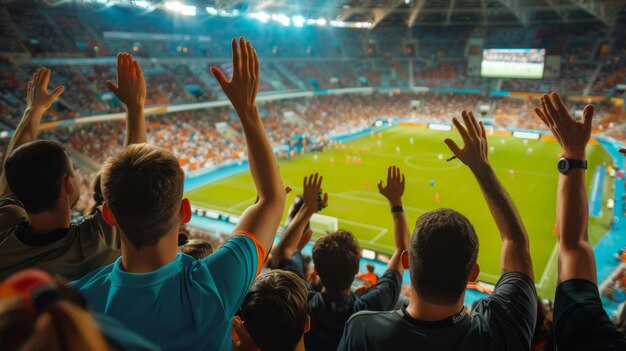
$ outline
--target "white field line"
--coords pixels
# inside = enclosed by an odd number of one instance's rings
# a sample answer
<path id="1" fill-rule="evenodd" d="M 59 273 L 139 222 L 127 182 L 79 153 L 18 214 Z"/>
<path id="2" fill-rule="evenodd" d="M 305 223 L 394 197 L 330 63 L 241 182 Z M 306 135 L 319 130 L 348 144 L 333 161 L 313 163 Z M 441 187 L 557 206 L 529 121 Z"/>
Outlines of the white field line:
<path id="1" fill-rule="evenodd" d="M 229 206 L 229 210 L 239 210 L 240 207 L 245 205 L 249 205 L 253 204 L 256 199 L 256 195 L 255 197 L 250 198 L 233 205 L 230 208 Z"/>
<path id="2" fill-rule="evenodd" d="M 558 244 L 555 244 L 554 248 L 553 249 L 549 260 L 545 267 L 542 275 L 539 282 L 536 286 L 538 288 L 542 288 L 545 282 L 548 278 L 548 275 L 553 264 L 558 255 Z"/>

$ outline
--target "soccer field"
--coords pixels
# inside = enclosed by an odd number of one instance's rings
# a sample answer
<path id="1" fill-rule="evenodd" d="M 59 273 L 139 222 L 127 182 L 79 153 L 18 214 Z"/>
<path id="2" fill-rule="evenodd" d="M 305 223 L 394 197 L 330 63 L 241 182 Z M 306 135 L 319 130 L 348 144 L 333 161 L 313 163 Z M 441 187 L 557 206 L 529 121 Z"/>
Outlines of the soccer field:
<path id="1" fill-rule="evenodd" d="M 338 218 L 340 228 L 350 230 L 359 238 L 361 247 L 389 253 L 393 250 L 392 219 L 386 199 L 378 193 L 376 182 L 386 177 L 387 166 L 398 165 L 406 175 L 404 206 L 412 230 L 416 220 L 422 213 L 441 207 L 452 208 L 466 215 L 474 224 L 480 239 L 479 264 L 481 268 L 480 281 L 495 283 L 500 274 L 499 266 L 501 242 L 497 229 L 479 188 L 470 171 L 458 160 L 446 162 L 451 153 L 443 142 L 444 138 L 451 137 L 462 145 L 460 138 L 455 132 L 437 131 L 407 126 L 396 126 L 383 131 L 380 146 L 377 145 L 378 137 L 367 136 L 347 143 L 345 149 L 306 154 L 280 163 L 281 171 L 285 184 L 295 189 L 288 197 L 288 205 L 302 189 L 302 177 L 316 171 L 324 176 L 323 188 L 329 195 L 329 205 L 321 214 Z M 557 142 L 540 140 L 524 140 L 511 137 L 491 136 L 488 143 L 496 150 L 488 157 L 497 174 L 517 205 L 529 234 L 536 281 L 539 294 L 548 297 L 553 296 L 556 282 L 556 238 L 554 234 L 557 178 L 556 162 L 559 149 Z M 249 171 L 189 191 L 186 195 L 196 205 L 237 214 L 253 203 L 256 195 Z M 588 185 L 592 182 L 593 169 L 598 165 L 611 162 L 610 156 L 598 145 L 590 145 L 588 155 L 589 162 Z M 608 231 L 610 219 L 609 210 L 600 217 L 591 219 L 590 235 L 593 245 Z M 360 165 L 347 161 L 347 156 L 360 157 L 362 161 Z M 604 196 L 609 197 L 610 185 L 606 183 Z M 364 147 L 369 148 L 369 152 L 358 153 Z M 509 170 L 514 170 L 514 176 L 509 175 Z M 439 154 L 443 154 L 443 160 L 438 159 Z M 409 144 L 411 136 L 415 143 Z M 440 201 L 434 200 L 437 193 Z"/>

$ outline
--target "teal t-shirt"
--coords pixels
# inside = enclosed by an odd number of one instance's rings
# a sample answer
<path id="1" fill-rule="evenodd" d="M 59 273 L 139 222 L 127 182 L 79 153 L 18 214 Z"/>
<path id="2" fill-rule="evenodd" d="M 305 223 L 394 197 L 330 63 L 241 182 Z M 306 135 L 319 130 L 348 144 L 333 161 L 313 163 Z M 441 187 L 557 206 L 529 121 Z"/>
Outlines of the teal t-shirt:
<path id="1" fill-rule="evenodd" d="M 175 260 L 152 272 L 139 274 L 126 272 L 121 269 L 121 257 L 115 262 L 91 273 L 71 284 L 85 296 L 92 311 L 110 316 L 120 321 L 131 330 L 159 346 L 164 350 L 221 350 L 230 351 L 232 346 L 231 331 L 231 320 L 242 302 L 256 275 L 259 266 L 257 248 L 253 240 L 243 235 L 235 235 L 220 248 L 206 258 L 198 261 L 186 254 L 179 254 Z"/>

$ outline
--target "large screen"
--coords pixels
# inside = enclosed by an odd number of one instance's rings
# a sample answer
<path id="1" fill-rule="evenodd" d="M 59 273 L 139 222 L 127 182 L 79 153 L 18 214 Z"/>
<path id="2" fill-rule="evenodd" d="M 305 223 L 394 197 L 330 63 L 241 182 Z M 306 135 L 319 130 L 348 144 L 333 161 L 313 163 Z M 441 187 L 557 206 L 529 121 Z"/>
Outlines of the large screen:
<path id="1" fill-rule="evenodd" d="M 481 77 L 512 78 L 541 79 L 543 77 L 545 58 L 545 49 L 498 49 L 493 48 L 489 49 L 483 49 L 481 68 Z"/>

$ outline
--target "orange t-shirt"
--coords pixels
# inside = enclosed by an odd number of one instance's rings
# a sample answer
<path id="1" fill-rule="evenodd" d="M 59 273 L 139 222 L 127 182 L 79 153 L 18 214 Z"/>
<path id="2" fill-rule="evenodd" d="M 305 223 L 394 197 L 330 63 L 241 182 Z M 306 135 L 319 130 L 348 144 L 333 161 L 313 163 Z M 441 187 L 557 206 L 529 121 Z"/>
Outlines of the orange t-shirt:
<path id="1" fill-rule="evenodd" d="M 364 273 L 357 275 L 357 278 L 365 281 L 369 282 L 371 286 L 372 286 L 376 285 L 378 277 L 373 273 L 367 272 L 365 273 Z"/>

